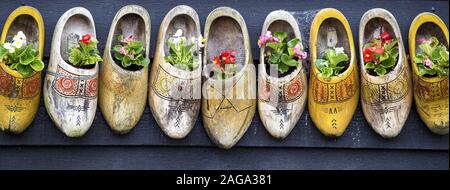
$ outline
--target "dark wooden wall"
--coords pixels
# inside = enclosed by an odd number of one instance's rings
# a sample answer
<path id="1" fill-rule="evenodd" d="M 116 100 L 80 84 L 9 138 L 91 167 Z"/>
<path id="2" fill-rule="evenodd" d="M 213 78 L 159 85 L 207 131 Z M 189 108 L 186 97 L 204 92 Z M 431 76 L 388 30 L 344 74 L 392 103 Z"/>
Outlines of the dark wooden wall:
<path id="1" fill-rule="evenodd" d="M 236 147 L 231 150 L 220 150 L 211 143 L 204 130 L 200 118 L 190 135 L 182 140 L 173 140 L 165 136 L 156 124 L 148 107 L 137 127 L 130 134 L 119 136 L 110 131 L 99 110 L 91 130 L 83 137 L 76 139 L 66 138 L 52 123 L 41 100 L 41 107 L 35 121 L 26 132 L 20 135 L 8 135 L 0 132 L 0 169 L 449 169 L 448 149 L 449 145 L 448 136 L 438 136 L 431 133 L 421 121 L 414 106 L 402 132 L 397 138 L 388 140 L 379 137 L 368 125 L 359 107 L 345 134 L 339 139 L 325 138 L 313 125 L 306 110 L 288 138 L 282 141 L 273 139 L 265 130 L 256 114 L 251 126 Z M 36 7 L 43 16 L 46 29 L 45 58 L 47 63 L 54 26 L 61 15 L 67 10 L 76 6 L 88 7 L 94 17 L 101 51 L 106 40 L 111 22 L 117 10 L 128 4 L 137 4 L 146 8 L 151 15 L 152 27 L 151 54 L 153 54 L 154 46 L 160 22 L 166 13 L 176 5 L 187 4 L 194 8 L 199 14 L 202 27 L 209 12 L 220 6 L 229 6 L 238 10 L 243 16 L 247 24 L 253 46 L 253 53 L 256 63 L 259 56 L 256 42 L 266 15 L 273 10 L 283 9 L 294 13 L 299 21 L 306 40 L 309 26 L 306 22 L 315 10 L 328 7 L 337 8 L 347 17 L 356 40 L 360 17 L 371 8 L 381 7 L 391 11 L 396 18 L 402 31 L 404 44 L 407 48 L 407 36 L 410 24 L 416 15 L 425 11 L 433 11 L 443 19 L 448 27 L 449 19 L 449 1 L 399 0 L 358 0 L 289 1 L 285 0 L 269 1 L 265 0 L 257 1 L 198 0 L 190 1 L 166 0 L 66 0 L 62 1 L 36 0 L 12 1 L 0 0 L 0 23 L 1 27 L 9 14 L 17 7 L 24 4 Z"/>

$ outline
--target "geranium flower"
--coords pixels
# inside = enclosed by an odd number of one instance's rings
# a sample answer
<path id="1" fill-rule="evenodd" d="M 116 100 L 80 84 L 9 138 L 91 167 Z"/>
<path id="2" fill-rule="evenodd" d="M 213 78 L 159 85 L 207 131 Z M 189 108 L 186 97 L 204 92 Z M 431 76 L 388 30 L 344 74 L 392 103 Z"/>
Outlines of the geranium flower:
<path id="1" fill-rule="evenodd" d="M 432 67 L 432 63 L 430 59 L 428 58 L 427 57 L 424 61 L 424 65 L 430 68 Z"/>
<path id="2" fill-rule="evenodd" d="M 423 37 L 421 38 L 420 39 L 419 37 L 418 42 L 422 44 L 423 43 L 431 43 L 431 40 Z"/>
<path id="3" fill-rule="evenodd" d="M 122 55 L 126 55 L 127 54 L 126 51 L 125 47 L 121 47 L 119 51 Z"/>
<path id="4" fill-rule="evenodd" d="M 13 47 L 11 43 L 5 43 L 3 46 L 4 48 L 8 50 L 8 52 L 12 54 L 13 53 L 15 52 L 15 47 Z"/>
<path id="5" fill-rule="evenodd" d="M 82 43 L 87 44 L 91 42 L 91 35 L 90 34 L 87 34 L 83 35 L 80 41 Z"/>
<path id="6" fill-rule="evenodd" d="M 374 57 L 373 53 L 370 48 L 366 48 L 364 51 L 363 55 L 364 59 L 364 62 L 370 62 L 372 61 Z"/>
<path id="7" fill-rule="evenodd" d="M 298 44 L 294 46 L 294 50 L 295 56 L 299 58 L 301 60 L 303 60 L 307 58 L 307 53 L 301 49 L 301 48 L 300 44 Z"/>
<path id="8" fill-rule="evenodd" d="M 381 34 L 381 38 L 383 42 L 384 42 L 391 39 L 391 37 L 389 33 L 388 32 L 384 32 Z"/>
<path id="9" fill-rule="evenodd" d="M 213 62 L 215 65 L 219 65 L 220 64 L 220 60 L 219 60 L 218 56 L 214 56 L 213 61 Z"/>
<path id="10" fill-rule="evenodd" d="M 24 33 L 21 31 L 20 31 L 13 37 L 13 41 L 26 41 L 26 37 Z"/>
<path id="11" fill-rule="evenodd" d="M 374 53 L 379 54 L 380 54 L 380 55 L 384 53 L 384 48 L 377 47 L 376 49 L 375 47 Z"/>
<path id="12" fill-rule="evenodd" d="M 121 41 L 122 43 L 127 44 L 132 41 L 134 41 L 133 37 L 134 39 L 133 35 L 131 35 L 125 38 Z"/>
<path id="13" fill-rule="evenodd" d="M 263 46 L 268 42 L 273 41 L 271 40 L 275 40 L 273 36 L 272 35 L 271 31 L 267 31 L 265 34 L 260 36 L 258 41 L 258 45 L 259 47 Z M 280 41 L 278 40 L 280 39 L 276 38 L 277 41 Z"/>

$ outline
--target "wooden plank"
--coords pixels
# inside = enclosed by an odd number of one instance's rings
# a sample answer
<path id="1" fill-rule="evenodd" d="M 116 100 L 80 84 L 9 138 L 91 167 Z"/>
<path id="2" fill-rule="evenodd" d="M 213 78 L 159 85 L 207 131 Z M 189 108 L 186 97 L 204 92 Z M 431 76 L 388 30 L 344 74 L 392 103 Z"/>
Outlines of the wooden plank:
<path id="1" fill-rule="evenodd" d="M 353 148 L 396 149 L 411 149 L 448 150 L 448 136 L 438 136 L 431 133 L 420 120 L 414 107 L 402 132 L 397 138 L 389 140 L 383 139 L 374 133 L 365 120 L 359 107 L 345 135 L 338 139 L 330 139 L 323 136 L 313 125 L 308 117 L 308 110 L 305 111 L 289 137 L 283 141 L 273 139 L 265 130 L 256 114 L 251 126 L 237 147 L 320 147 Z M 368 0 L 356 1 L 305 1 L 297 2 L 282 0 L 274 1 L 208 1 L 207 5 L 204 1 L 199 0 L 186 3 L 196 9 L 203 24 L 209 12 L 219 6 L 230 6 L 236 8 L 246 20 L 253 45 L 253 55 L 259 58 L 259 51 L 257 51 L 256 41 L 266 15 L 272 10 L 281 9 L 298 12 L 297 17 L 300 21 L 305 18 L 301 15 L 301 11 L 314 10 L 326 7 L 334 7 L 342 11 L 346 16 L 352 28 L 355 38 L 360 18 L 365 11 L 374 7 L 380 7 L 385 8 L 392 12 L 396 17 L 402 31 L 404 42 L 407 42 L 407 34 L 410 22 L 419 12 L 430 11 L 433 6 L 437 13 L 448 24 L 448 1 L 413 1 L 409 0 L 389 1 L 372 1 Z M 137 127 L 130 134 L 121 136 L 113 133 L 107 126 L 100 112 L 98 112 L 92 128 L 83 138 L 77 139 L 66 138 L 56 128 L 48 116 L 42 102 L 39 113 L 34 123 L 24 134 L 16 136 L 0 133 L 0 145 L 12 146 L 29 145 L 62 145 L 66 146 L 79 145 L 120 145 L 185 146 L 213 146 L 206 134 L 200 120 L 185 140 L 173 140 L 165 136 L 156 124 L 147 106 L 143 117 Z M 24 2 L 39 9 L 43 15 L 46 28 L 46 42 L 45 55 L 48 56 L 54 27 L 59 17 L 68 9 L 75 6 L 84 6 L 90 9 L 95 19 L 98 37 L 101 42 L 100 49 L 102 51 L 112 19 L 117 10 L 130 2 L 101 0 L 91 1 L 72 0 L 68 1 L 38 1 L 34 0 Z M 160 22 L 166 13 L 173 7 L 184 2 L 176 0 L 164 1 L 165 2 L 137 0 L 132 3 L 146 7 L 152 18 L 152 54 Z M 0 22 L 1 27 L 10 12 L 20 5 L 22 1 L 9 1 L 1 3 Z M 310 27 L 306 25 L 302 31 L 307 31 Z"/>
<path id="2" fill-rule="evenodd" d="M 380 170 L 387 169 L 402 170 L 406 169 L 429 170 L 435 169 L 447 170 L 449 166 L 448 158 L 448 151 L 423 151 L 403 150 L 399 151 L 381 150 L 357 150 L 347 149 L 343 150 L 331 149 L 290 149 L 268 148 L 237 148 L 227 151 L 214 148 L 196 147 L 98 147 L 8 147 L 0 149 L 0 155 L 9 155 L 0 157 L 0 170 L 8 170 L 12 169 L 19 170 L 23 169 L 56 170 L 60 169 L 93 170 L 118 169 L 137 170 L 209 170 L 213 169 L 222 170 L 306 170 L 317 169 L 336 170 Z"/>

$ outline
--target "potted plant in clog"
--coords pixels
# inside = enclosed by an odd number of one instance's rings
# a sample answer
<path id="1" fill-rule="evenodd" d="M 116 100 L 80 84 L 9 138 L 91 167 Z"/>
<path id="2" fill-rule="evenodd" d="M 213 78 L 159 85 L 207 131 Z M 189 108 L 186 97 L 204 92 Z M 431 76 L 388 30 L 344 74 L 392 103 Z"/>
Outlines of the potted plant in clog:
<path id="1" fill-rule="evenodd" d="M 296 20 L 289 12 L 279 10 L 271 12 L 266 18 L 258 42 L 260 49 L 260 54 L 258 96 L 258 109 L 262 123 L 270 134 L 275 138 L 284 139 L 289 134 L 296 124 L 303 112 L 306 105 L 307 89 L 307 83 L 305 70 L 302 63 L 306 60 L 307 54 L 304 50 L 301 38 L 301 34 Z"/>
<path id="2" fill-rule="evenodd" d="M 56 24 L 53 36 L 50 58 L 47 73 L 44 82 L 44 100 L 47 111 L 50 117 L 58 128 L 68 137 L 79 137 L 85 134 L 90 127 L 95 117 L 97 105 L 98 84 L 98 63 L 103 60 L 98 54 L 95 27 L 92 16 L 87 9 L 80 7 L 76 7 L 69 10 L 62 15 Z"/>
<path id="3" fill-rule="evenodd" d="M 414 87 L 414 98 L 419 115 L 429 129 L 435 134 L 444 135 L 448 134 L 449 130 L 449 85 L 448 81 L 449 69 L 449 51 L 448 53 L 449 34 L 448 29 L 443 21 L 436 15 L 432 13 L 425 12 L 417 15 L 411 24 L 409 32 L 409 45 L 411 58 Z"/>
<path id="4" fill-rule="evenodd" d="M 355 52 L 352 33 L 348 22 L 342 13 L 335 9 L 327 8 L 319 11 L 315 16 L 312 22 L 310 32 L 310 48 L 311 64 L 308 95 L 308 109 L 312 120 L 316 127 L 325 135 L 331 137 L 338 137 L 342 135 L 350 122 L 357 107 L 359 96 L 359 85 L 357 69 Z"/>
<path id="5" fill-rule="evenodd" d="M 103 58 L 103 62 L 100 68 L 99 81 L 99 106 L 103 116 L 112 130 L 120 134 L 127 133 L 135 127 L 144 112 L 147 95 L 148 72 L 151 23 L 150 17 L 147 11 L 143 7 L 135 5 L 129 5 L 120 9 L 116 14 L 112 22 L 104 52 Z"/>
<path id="6" fill-rule="evenodd" d="M 361 99 L 362 109 L 366 119 L 375 132 L 385 138 L 392 138 L 397 136 L 401 131 L 408 117 L 412 102 L 412 85 L 410 71 L 399 27 L 393 15 L 385 9 L 376 8 L 368 11 L 361 18 L 359 30 L 359 48 L 361 63 Z"/>
<path id="7" fill-rule="evenodd" d="M 41 85 L 41 72 L 45 66 L 42 61 L 44 46 L 44 25 L 42 17 L 38 10 L 32 7 L 26 6 L 22 6 L 13 11 L 9 16 L 4 25 L 0 43 L 0 130 L 10 133 L 17 134 L 21 133 L 27 129 L 34 119 L 39 108 Z"/>
<path id="8" fill-rule="evenodd" d="M 232 147 L 237 143 L 247 130 L 253 118 L 256 108 L 256 74 L 252 59 L 251 50 L 247 28 L 243 17 L 234 9 L 227 7 L 220 7 L 212 11 L 206 19 L 204 35 L 206 39 L 205 43 L 204 62 L 205 65 L 204 72 L 205 79 L 203 84 L 202 103 L 202 116 L 205 129 L 211 140 L 218 146 L 222 148 L 228 149 Z"/>
<path id="9" fill-rule="evenodd" d="M 167 13 L 160 26 L 155 54 L 151 72 L 149 92 L 149 102 L 152 113 L 159 126 L 166 135 L 172 138 L 179 139 L 184 138 L 193 128 L 197 120 L 200 109 L 202 64 L 201 63 L 201 43 L 202 39 L 199 18 L 195 10 L 188 6 L 181 5 L 175 7 Z"/>

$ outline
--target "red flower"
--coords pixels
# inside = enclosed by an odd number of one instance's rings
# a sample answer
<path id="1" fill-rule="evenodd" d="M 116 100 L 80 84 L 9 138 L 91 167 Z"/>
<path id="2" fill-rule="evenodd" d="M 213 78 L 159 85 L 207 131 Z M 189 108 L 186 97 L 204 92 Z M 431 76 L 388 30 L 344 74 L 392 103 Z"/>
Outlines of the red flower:
<path id="1" fill-rule="evenodd" d="M 371 51 L 370 47 L 369 47 L 365 49 L 363 54 L 364 60 L 364 62 L 371 62 L 373 60 L 374 56 L 373 52 Z"/>
<path id="2" fill-rule="evenodd" d="M 224 51 L 222 51 L 221 55 L 222 59 L 228 57 L 230 54 L 228 52 Z"/>
<path id="3" fill-rule="evenodd" d="M 235 56 L 231 56 L 230 59 L 231 62 L 234 63 L 236 62 L 236 60 Z"/>
<path id="4" fill-rule="evenodd" d="M 81 40 L 79 41 L 85 44 L 87 44 L 91 42 L 91 35 L 90 34 L 87 34 L 83 35 Z"/>
<path id="5" fill-rule="evenodd" d="M 383 43 L 387 41 L 387 40 L 391 40 L 391 38 L 388 32 L 384 32 L 381 34 L 381 38 Z"/>
<path id="6" fill-rule="evenodd" d="M 384 53 L 384 49 L 382 48 L 377 47 L 374 51 L 376 54 L 383 54 Z"/>
<path id="7" fill-rule="evenodd" d="M 236 51 L 235 50 L 231 50 L 230 53 L 232 56 L 235 56 Z"/>
<path id="8" fill-rule="evenodd" d="M 213 61 L 214 64 L 219 65 L 220 64 L 220 60 L 219 60 L 218 56 L 214 56 Z"/>

